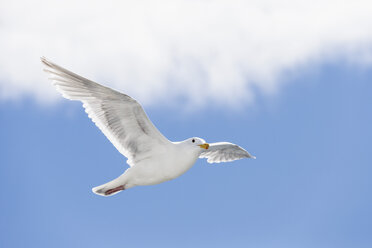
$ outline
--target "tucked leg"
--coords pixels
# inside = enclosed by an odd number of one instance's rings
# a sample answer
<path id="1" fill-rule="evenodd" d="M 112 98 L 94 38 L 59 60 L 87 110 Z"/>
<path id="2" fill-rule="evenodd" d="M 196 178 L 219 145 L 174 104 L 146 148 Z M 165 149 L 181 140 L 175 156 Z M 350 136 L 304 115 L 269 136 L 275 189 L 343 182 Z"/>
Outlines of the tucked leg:
<path id="1" fill-rule="evenodd" d="M 109 195 L 114 193 L 125 189 L 124 186 L 125 185 L 120 185 L 120 186 L 110 189 L 106 191 L 105 190 L 105 195 Z"/>

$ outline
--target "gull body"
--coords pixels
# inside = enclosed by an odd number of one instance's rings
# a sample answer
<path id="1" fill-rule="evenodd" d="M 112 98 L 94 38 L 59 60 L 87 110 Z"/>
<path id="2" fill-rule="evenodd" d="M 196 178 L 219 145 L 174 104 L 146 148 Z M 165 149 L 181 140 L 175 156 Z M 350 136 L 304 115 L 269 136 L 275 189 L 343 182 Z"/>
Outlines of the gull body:
<path id="1" fill-rule="evenodd" d="M 49 61 L 45 58 L 41 58 L 42 63 L 47 67 L 43 70 L 49 73 L 57 90 L 67 99 L 81 101 L 88 115 L 96 125 L 118 150 L 123 155 L 128 158 L 127 163 L 130 167 L 119 177 L 109 182 L 92 189 L 94 193 L 104 196 L 110 196 L 135 186 L 158 184 L 178 177 L 191 168 L 198 158 L 207 158 L 207 162 L 214 163 L 227 162 L 244 158 L 256 158 L 239 146 L 228 142 L 220 142 L 209 144 L 202 139 L 197 137 L 190 138 L 180 142 L 171 142 L 160 133 L 148 118 L 141 105 L 134 99 L 127 95 L 84 78 Z"/>
<path id="2" fill-rule="evenodd" d="M 135 186 L 160 184 L 160 183 L 177 178 L 183 174 L 193 166 L 202 152 L 202 148 L 198 145 L 206 144 L 204 140 L 194 137 L 181 142 L 170 142 L 166 145 L 157 147 L 153 152 L 153 156 L 137 161 L 135 166 L 129 168 L 120 176 L 116 179 L 106 184 L 93 188 L 93 192 L 99 194 L 103 194 L 111 189 L 119 189 L 120 185 L 124 189 L 128 189 Z"/>

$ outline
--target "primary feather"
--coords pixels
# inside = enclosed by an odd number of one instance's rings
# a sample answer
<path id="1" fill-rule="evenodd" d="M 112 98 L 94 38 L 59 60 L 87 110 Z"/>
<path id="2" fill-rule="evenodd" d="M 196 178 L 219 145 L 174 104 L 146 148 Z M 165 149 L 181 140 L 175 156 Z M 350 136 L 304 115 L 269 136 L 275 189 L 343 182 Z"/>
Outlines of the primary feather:
<path id="1" fill-rule="evenodd" d="M 112 143 L 118 150 L 122 154 L 128 158 L 128 165 L 133 166 L 137 160 L 146 157 L 146 153 L 150 150 L 152 146 L 167 143 L 171 143 L 156 128 L 149 119 L 141 106 L 136 100 L 125 94 L 116 91 L 82 77 L 49 61 L 44 58 L 40 58 L 46 67 L 45 71 L 51 74 L 51 79 L 59 92 L 67 99 L 81 101 L 88 115 L 96 125 Z"/>
<path id="2" fill-rule="evenodd" d="M 239 146 L 228 142 L 218 142 L 216 143 L 212 143 L 207 150 L 203 151 L 199 157 L 200 158 L 207 158 L 207 162 L 210 163 L 214 163 L 227 162 L 236 160 L 244 158 L 256 158 L 250 154 L 245 150 Z"/>

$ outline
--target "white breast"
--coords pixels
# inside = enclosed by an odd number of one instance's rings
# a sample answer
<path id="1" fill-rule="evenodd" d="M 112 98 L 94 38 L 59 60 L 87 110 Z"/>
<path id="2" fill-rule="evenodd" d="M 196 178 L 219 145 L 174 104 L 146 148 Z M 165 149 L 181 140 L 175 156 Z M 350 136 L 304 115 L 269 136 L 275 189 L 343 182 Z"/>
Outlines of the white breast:
<path id="1" fill-rule="evenodd" d="M 174 144 L 170 145 L 167 151 L 160 152 L 148 159 L 145 159 L 136 164 L 134 167 L 129 168 L 126 173 L 130 174 L 128 183 L 134 186 L 139 185 L 151 185 L 156 184 L 176 178 L 183 174 L 192 167 L 198 158 L 200 154 L 200 152 L 196 150 L 184 149 Z"/>

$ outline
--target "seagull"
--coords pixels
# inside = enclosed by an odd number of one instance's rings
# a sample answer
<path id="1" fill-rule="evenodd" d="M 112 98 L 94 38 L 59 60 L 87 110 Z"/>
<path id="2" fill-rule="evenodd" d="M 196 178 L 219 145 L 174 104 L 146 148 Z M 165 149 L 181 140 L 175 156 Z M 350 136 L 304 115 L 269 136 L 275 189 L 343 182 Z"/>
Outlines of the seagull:
<path id="1" fill-rule="evenodd" d="M 198 158 L 207 158 L 207 162 L 214 163 L 227 162 L 244 158 L 256 158 L 239 146 L 228 142 L 206 143 L 204 139 L 196 137 L 177 142 L 171 142 L 154 126 L 139 103 L 130 96 L 89 80 L 70 71 L 42 57 L 41 61 L 45 67 L 44 71 L 48 73 L 54 85 L 64 98 L 71 100 L 77 100 L 82 102 L 86 112 L 91 119 L 121 154 L 128 158 L 127 163 L 129 167 L 122 175 L 111 181 L 92 189 L 93 193 L 103 196 L 111 196 L 135 186 L 158 184 L 179 177 L 192 167 Z"/>

